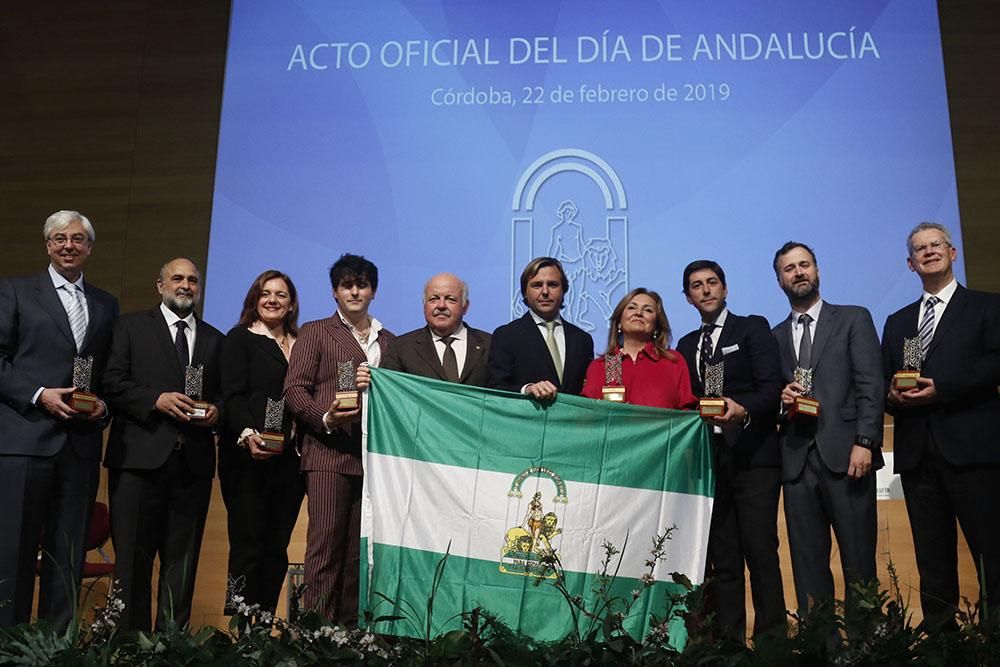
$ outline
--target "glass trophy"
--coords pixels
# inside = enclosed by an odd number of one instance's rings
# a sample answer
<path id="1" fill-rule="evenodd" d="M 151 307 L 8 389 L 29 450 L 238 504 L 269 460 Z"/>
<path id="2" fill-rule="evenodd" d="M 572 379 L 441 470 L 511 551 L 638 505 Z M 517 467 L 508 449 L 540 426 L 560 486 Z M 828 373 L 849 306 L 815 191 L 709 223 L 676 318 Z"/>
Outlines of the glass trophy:
<path id="1" fill-rule="evenodd" d="M 207 417 L 209 403 L 203 400 L 204 365 L 200 364 L 196 366 L 190 365 L 185 368 L 185 388 L 184 393 L 195 401 L 193 411 L 188 414 L 191 419 L 203 419 Z"/>
<path id="2" fill-rule="evenodd" d="M 917 378 L 921 376 L 922 352 L 919 337 L 903 338 L 903 363 L 904 369 L 896 372 L 893 377 L 892 384 L 897 391 L 904 391 L 918 387 Z"/>
<path id="3" fill-rule="evenodd" d="M 284 410 L 285 403 L 283 399 L 276 401 L 268 397 L 266 407 L 263 431 L 260 435 L 263 442 L 260 448 L 270 452 L 279 453 L 283 452 L 285 439 L 283 430 Z"/>
<path id="4" fill-rule="evenodd" d="M 350 410 L 357 409 L 359 405 L 359 393 L 356 384 L 356 366 L 354 361 L 337 361 L 337 370 L 336 383 L 337 387 L 336 398 L 339 402 L 337 410 Z"/>
<path id="5" fill-rule="evenodd" d="M 818 417 L 820 413 L 819 401 L 813 398 L 813 378 L 814 370 L 797 367 L 793 373 L 794 382 L 798 383 L 803 387 L 803 391 L 801 395 L 796 397 L 788 411 L 790 418 L 800 414 L 814 417 Z"/>
<path id="6" fill-rule="evenodd" d="M 609 353 L 605 355 L 605 382 L 602 388 L 602 399 L 606 401 L 624 403 L 625 401 L 625 389 L 622 378 L 622 367 L 623 357 L 621 353 L 613 354 Z"/>
<path id="7" fill-rule="evenodd" d="M 726 404 L 723 398 L 724 360 L 716 364 L 707 364 L 705 370 L 704 385 L 705 395 L 699 401 L 699 412 L 702 417 L 715 417 L 722 416 L 726 411 Z"/>
<path id="8" fill-rule="evenodd" d="M 69 403 L 70 407 L 78 412 L 90 414 L 96 410 L 98 398 L 91 390 L 93 370 L 93 356 L 83 357 L 76 356 L 73 362 L 73 386 L 77 388 L 71 395 Z"/>

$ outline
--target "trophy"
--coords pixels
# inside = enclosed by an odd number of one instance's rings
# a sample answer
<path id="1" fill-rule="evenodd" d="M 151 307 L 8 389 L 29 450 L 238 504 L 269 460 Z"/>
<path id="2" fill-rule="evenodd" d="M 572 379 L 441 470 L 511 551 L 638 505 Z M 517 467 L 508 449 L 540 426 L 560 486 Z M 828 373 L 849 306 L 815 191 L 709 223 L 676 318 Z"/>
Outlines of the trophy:
<path id="1" fill-rule="evenodd" d="M 788 412 L 790 417 L 801 414 L 813 417 L 818 417 L 820 413 L 819 401 L 812 397 L 813 389 L 813 376 L 814 370 L 798 367 L 794 370 L 793 377 L 794 381 L 803 387 L 802 395 L 796 397 Z"/>
<path id="2" fill-rule="evenodd" d="M 356 367 L 354 361 L 338 361 L 336 379 L 337 391 L 335 397 L 339 402 L 337 410 L 352 410 L 358 408 L 359 404 L 359 393 L 356 384 Z"/>
<path id="3" fill-rule="evenodd" d="M 602 399 L 608 401 L 621 403 L 625 402 L 625 389 L 622 378 L 622 362 L 623 358 L 620 353 L 614 354 L 609 353 L 605 355 L 605 383 L 602 389 Z"/>
<path id="4" fill-rule="evenodd" d="M 270 452 L 281 453 L 284 448 L 283 420 L 284 416 L 284 399 L 276 401 L 268 397 L 266 407 L 263 431 L 260 435 L 263 441 L 261 448 Z"/>
<path id="5" fill-rule="evenodd" d="M 76 356 L 73 362 L 73 384 L 76 389 L 71 395 L 69 403 L 70 407 L 78 412 L 90 414 L 96 410 L 98 398 L 91 389 L 94 356 L 82 357 Z"/>
<path id="6" fill-rule="evenodd" d="M 903 391 L 916 388 L 918 386 L 917 379 L 920 375 L 920 371 L 922 362 L 922 351 L 919 337 L 903 338 L 903 362 L 904 370 L 897 371 L 893 377 L 892 383 L 894 388 L 898 391 Z"/>
<path id="7" fill-rule="evenodd" d="M 204 365 L 200 364 L 196 366 L 190 365 L 185 368 L 185 386 L 184 393 L 189 397 L 194 399 L 194 406 L 193 411 L 188 414 L 191 419 L 203 419 L 207 417 L 209 403 L 202 399 L 204 375 Z"/>
<path id="8" fill-rule="evenodd" d="M 723 397 L 724 360 L 716 364 L 709 364 L 705 366 L 704 381 L 705 396 L 699 400 L 699 412 L 702 417 L 715 417 L 723 415 L 726 411 L 726 404 Z"/>

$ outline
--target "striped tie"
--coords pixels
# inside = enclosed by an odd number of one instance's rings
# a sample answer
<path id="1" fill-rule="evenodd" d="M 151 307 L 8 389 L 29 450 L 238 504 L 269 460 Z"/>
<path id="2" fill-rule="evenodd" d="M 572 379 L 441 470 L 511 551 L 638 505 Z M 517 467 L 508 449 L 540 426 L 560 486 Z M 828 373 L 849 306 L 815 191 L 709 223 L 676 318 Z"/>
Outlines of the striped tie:
<path id="1" fill-rule="evenodd" d="M 935 296 L 929 296 L 924 303 L 924 312 L 919 326 L 918 333 L 921 349 L 921 358 L 926 359 L 930 345 L 933 336 L 935 320 L 935 312 L 934 308 L 941 300 Z"/>
<path id="2" fill-rule="evenodd" d="M 78 351 L 82 350 L 87 328 L 87 319 L 85 310 L 79 288 L 75 284 L 66 283 L 63 288 L 70 294 L 69 308 L 67 312 L 70 326 Z"/>

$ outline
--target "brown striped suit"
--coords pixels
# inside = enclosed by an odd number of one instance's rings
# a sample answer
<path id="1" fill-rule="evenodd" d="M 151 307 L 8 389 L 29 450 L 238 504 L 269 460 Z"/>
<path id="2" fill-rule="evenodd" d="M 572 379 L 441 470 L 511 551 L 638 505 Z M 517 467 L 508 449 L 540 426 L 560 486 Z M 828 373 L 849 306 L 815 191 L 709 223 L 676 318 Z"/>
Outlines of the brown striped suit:
<path id="1" fill-rule="evenodd" d="M 305 591 L 303 599 L 304 608 L 320 610 L 330 620 L 340 623 L 356 623 L 358 612 L 359 547 L 362 477 L 360 420 L 334 428 L 328 435 L 322 418 L 336 396 L 336 362 L 350 360 L 360 365 L 368 359 L 349 329 L 335 313 L 334 317 L 303 324 L 289 363 L 284 390 L 285 402 L 298 421 L 301 450 L 301 468 L 306 478 L 309 519 L 305 560 Z M 382 356 L 394 337 L 388 330 L 381 329 L 377 339 Z"/>

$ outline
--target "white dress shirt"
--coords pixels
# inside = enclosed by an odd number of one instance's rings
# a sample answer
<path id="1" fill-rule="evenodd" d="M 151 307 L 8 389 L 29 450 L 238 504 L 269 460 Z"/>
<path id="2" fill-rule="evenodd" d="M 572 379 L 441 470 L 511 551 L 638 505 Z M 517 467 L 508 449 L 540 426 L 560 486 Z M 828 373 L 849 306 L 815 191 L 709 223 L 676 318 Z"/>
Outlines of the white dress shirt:
<path id="1" fill-rule="evenodd" d="M 939 299 L 938 303 L 934 305 L 934 320 L 931 335 L 931 340 L 949 303 L 957 289 L 958 284 L 956 279 L 952 279 L 952 281 L 938 292 L 935 296 Z M 921 304 L 917 316 L 917 329 L 919 330 L 921 321 L 923 317 L 926 300 L 932 295 L 925 291 L 922 293 Z"/>
<path id="2" fill-rule="evenodd" d="M 728 315 L 728 308 L 724 307 L 714 323 L 714 327 L 710 336 L 712 343 L 713 356 L 716 354 L 722 330 Z M 699 332 L 698 343 L 696 346 L 695 361 L 695 367 L 701 380 L 705 380 L 701 376 L 701 335 Z M 702 327 L 707 323 L 702 322 Z"/>
<path id="3" fill-rule="evenodd" d="M 468 330 L 463 322 L 457 330 L 450 335 L 454 339 L 451 344 L 452 349 L 455 353 L 459 377 L 462 374 L 467 354 L 468 340 Z M 443 364 L 446 346 L 442 339 L 442 337 L 431 331 L 432 338 L 439 361 Z"/>
<path id="4" fill-rule="evenodd" d="M 800 314 L 793 311 L 791 314 L 793 346 L 793 352 L 797 357 L 804 329 L 800 319 L 803 314 L 807 314 L 812 318 L 810 330 L 811 341 L 815 341 L 818 322 L 823 303 L 822 299 L 820 299 L 804 313 Z"/>
<path id="5" fill-rule="evenodd" d="M 177 322 L 183 321 L 188 325 L 184 332 L 188 345 L 188 350 L 189 358 L 187 363 L 190 365 L 192 361 L 195 347 L 196 333 L 196 319 L 192 311 L 187 317 L 182 318 L 172 311 L 165 305 L 161 302 L 160 309 L 165 319 L 169 329 L 171 341 L 175 341 L 177 333 Z"/>

